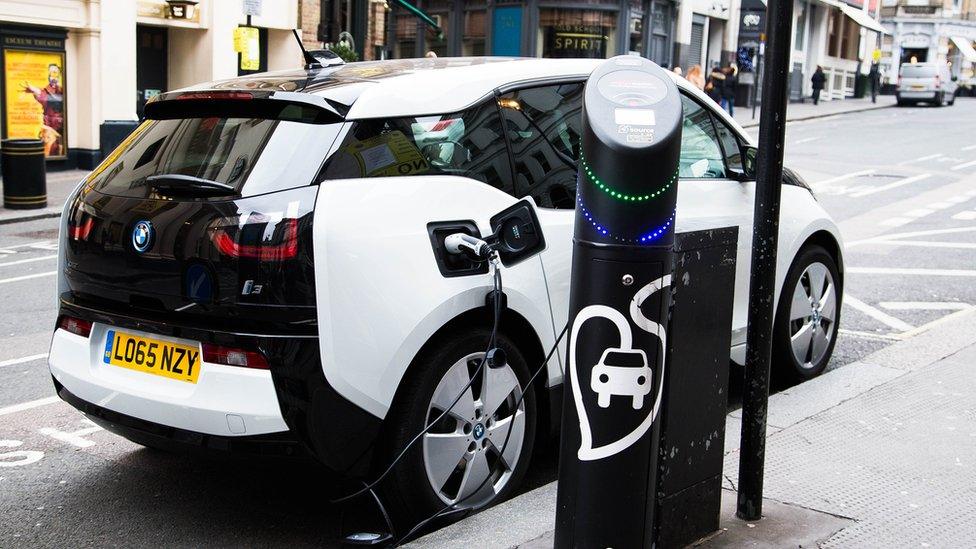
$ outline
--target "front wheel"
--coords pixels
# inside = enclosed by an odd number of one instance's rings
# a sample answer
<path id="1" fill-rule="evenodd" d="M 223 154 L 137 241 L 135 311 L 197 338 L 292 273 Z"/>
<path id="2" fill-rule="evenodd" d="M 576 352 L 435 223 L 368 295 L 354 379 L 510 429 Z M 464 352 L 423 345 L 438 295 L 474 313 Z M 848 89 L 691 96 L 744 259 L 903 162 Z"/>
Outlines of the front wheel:
<path id="1" fill-rule="evenodd" d="M 835 343 L 839 323 L 842 288 L 835 260 L 824 248 L 815 245 L 804 248 L 794 260 L 787 275 L 779 301 L 774 332 L 774 344 L 779 364 L 776 370 L 778 376 L 794 382 L 806 381 L 822 373 L 829 361 Z"/>
<path id="2" fill-rule="evenodd" d="M 530 461 L 537 422 L 536 402 L 533 390 L 526 387 L 529 377 L 528 367 L 521 353 L 506 336 L 499 334 L 496 345 L 506 353 L 506 363 L 494 368 L 485 365 L 478 371 L 490 333 L 486 330 L 477 329 L 448 335 L 422 356 L 411 372 L 388 415 L 390 442 L 378 466 L 381 471 L 429 424 L 434 423 L 406 453 L 382 488 L 394 505 L 395 514 L 405 526 L 410 526 L 448 506 L 468 508 L 488 506 L 504 499 L 521 482 Z"/>

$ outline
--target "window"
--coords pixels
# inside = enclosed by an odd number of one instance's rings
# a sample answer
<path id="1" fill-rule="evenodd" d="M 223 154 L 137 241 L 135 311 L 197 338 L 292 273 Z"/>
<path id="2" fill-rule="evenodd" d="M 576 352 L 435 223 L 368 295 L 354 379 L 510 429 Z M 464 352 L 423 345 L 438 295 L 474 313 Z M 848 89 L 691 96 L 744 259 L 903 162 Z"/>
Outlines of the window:
<path id="1" fill-rule="evenodd" d="M 741 152 L 741 144 L 738 138 L 732 130 L 723 122 L 714 117 L 713 120 L 722 147 L 727 169 L 739 172 L 743 171 Z"/>
<path id="2" fill-rule="evenodd" d="M 726 178 L 726 172 L 723 154 L 716 135 L 711 116 L 708 111 L 693 100 L 682 94 L 683 118 L 682 127 L 681 150 L 679 162 L 679 177 L 684 178 Z"/>
<path id="3" fill-rule="evenodd" d="M 540 207 L 570 209 L 575 207 L 577 159 L 579 149 L 583 84 L 577 83 L 563 84 L 524 89 L 504 95 L 499 100 L 505 124 L 506 135 L 511 145 L 515 164 L 516 188 L 520 196 L 530 195 Z"/>
<path id="4" fill-rule="evenodd" d="M 486 183 L 514 195 L 508 156 L 496 105 L 492 101 L 459 113 L 422 116 L 361 120 L 354 123 L 343 143 L 326 165 L 319 179 L 331 179 L 423 175 L 452 175 L 469 177 Z"/>

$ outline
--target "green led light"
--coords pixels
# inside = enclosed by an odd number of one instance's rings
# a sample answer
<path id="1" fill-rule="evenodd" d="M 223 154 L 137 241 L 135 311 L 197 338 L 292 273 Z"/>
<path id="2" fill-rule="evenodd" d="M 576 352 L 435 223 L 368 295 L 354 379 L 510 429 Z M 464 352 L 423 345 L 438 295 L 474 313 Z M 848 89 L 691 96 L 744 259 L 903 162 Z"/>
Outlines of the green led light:
<path id="1" fill-rule="evenodd" d="M 592 170 L 581 153 L 580 158 L 580 164 L 583 171 L 592 183 L 612 197 L 626 201 L 646 201 L 661 195 L 669 189 L 676 180 L 678 176 L 677 171 L 664 186 L 650 194 L 642 195 L 628 195 L 615 190 L 603 182 L 593 174 Z"/>

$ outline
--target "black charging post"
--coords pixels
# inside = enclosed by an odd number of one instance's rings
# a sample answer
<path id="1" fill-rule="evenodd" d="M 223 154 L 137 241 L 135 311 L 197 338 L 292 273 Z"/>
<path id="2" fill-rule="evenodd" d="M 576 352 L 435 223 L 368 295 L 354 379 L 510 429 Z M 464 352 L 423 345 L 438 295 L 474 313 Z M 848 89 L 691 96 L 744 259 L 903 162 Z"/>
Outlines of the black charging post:
<path id="1" fill-rule="evenodd" d="M 677 174 L 681 135 L 682 107 L 677 87 L 661 67 L 638 56 L 619 56 L 603 62 L 591 75 L 585 88 L 570 303 L 571 327 L 568 352 L 558 485 L 555 547 L 650 547 L 653 542 L 654 497 L 658 438 L 657 414 L 661 406 L 672 261 Z"/>

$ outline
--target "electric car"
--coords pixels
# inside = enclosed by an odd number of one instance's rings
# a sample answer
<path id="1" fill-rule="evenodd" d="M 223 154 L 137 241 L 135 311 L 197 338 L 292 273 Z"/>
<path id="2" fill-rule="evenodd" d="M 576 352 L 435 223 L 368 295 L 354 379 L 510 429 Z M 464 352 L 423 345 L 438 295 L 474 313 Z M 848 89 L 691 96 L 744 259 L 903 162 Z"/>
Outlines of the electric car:
<path id="1" fill-rule="evenodd" d="M 548 444 L 559 424 L 566 341 L 545 361 L 568 319 L 572 239 L 583 86 L 598 60 L 565 59 L 441 58 L 358 63 L 248 76 L 161 94 L 146 104 L 146 120 L 82 182 L 67 201 L 62 219 L 59 259 L 59 314 L 48 361 L 58 395 L 108 429 L 149 447 L 279 455 L 310 454 L 334 469 L 376 483 L 387 507 L 414 522 L 451 503 L 477 508 L 506 497 L 524 475 L 536 443 Z M 839 230 L 798 175 L 787 170 L 783 182 L 777 265 L 775 346 L 777 373 L 804 380 L 824 370 L 837 337 L 843 268 Z M 687 231 L 735 225 L 739 234 L 730 358 L 743 362 L 752 226 L 755 150 L 750 136 L 707 97 L 677 76 L 684 113 L 676 230 Z M 452 233 L 489 234 L 490 217 L 521 199 L 534 201 L 548 249 L 502 272 L 504 301 L 495 343 L 508 357 L 503 366 L 478 369 L 493 328 L 492 306 L 485 299 L 494 286 L 486 265 L 446 251 L 443 240 Z M 612 193 L 615 182 L 584 179 L 580 182 Z M 530 386 L 530 375 L 545 364 L 545 369 Z"/>

